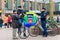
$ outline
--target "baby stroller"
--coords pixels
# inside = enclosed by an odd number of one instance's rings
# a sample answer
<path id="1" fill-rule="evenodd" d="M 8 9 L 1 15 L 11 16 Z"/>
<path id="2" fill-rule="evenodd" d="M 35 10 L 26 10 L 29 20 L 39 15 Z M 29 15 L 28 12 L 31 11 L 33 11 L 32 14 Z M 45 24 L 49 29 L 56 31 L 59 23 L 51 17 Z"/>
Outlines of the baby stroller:
<path id="1" fill-rule="evenodd" d="M 24 17 L 24 25 L 28 30 L 28 34 L 29 32 L 30 36 L 36 37 L 35 36 L 39 35 L 39 29 L 37 25 L 36 27 L 37 23 L 38 17 L 36 13 L 34 12 L 26 12 L 25 16 Z"/>

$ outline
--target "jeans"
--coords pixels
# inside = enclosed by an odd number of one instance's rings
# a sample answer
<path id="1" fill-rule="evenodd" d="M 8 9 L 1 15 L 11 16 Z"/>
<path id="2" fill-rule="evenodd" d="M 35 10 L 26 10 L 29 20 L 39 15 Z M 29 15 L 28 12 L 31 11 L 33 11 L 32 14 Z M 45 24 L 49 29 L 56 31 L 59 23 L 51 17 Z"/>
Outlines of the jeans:
<path id="1" fill-rule="evenodd" d="M 21 28 L 18 28 L 18 34 L 22 35 L 21 34 Z"/>
<path id="2" fill-rule="evenodd" d="M 18 33 L 21 34 L 21 29 L 24 24 L 23 23 L 23 19 L 19 19 L 19 24 Z M 26 30 L 25 26 L 23 31 L 25 32 Z"/>
<path id="3" fill-rule="evenodd" d="M 43 30 L 43 35 L 48 35 L 47 29 L 46 26 L 46 20 L 41 20 L 41 25 L 44 31 Z"/>
<path id="4" fill-rule="evenodd" d="M 18 28 L 18 32 L 21 36 L 21 28 Z M 25 26 L 23 31 L 25 34 L 26 29 Z"/>

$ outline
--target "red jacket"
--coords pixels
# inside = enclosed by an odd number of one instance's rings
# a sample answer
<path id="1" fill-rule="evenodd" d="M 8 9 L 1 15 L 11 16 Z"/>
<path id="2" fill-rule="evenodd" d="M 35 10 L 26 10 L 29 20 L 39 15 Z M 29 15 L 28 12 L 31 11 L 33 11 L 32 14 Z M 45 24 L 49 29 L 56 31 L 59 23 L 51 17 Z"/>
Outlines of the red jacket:
<path id="1" fill-rule="evenodd" d="M 12 22 L 12 20 L 11 16 L 8 16 L 8 22 Z"/>

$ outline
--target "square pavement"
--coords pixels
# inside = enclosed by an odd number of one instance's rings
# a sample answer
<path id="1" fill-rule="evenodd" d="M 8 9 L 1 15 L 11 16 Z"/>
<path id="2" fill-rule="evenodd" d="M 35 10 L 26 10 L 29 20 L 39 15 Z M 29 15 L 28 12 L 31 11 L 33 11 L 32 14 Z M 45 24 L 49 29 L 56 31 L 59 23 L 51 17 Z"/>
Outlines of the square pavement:
<path id="1" fill-rule="evenodd" d="M 4 28 L 0 29 L 0 40 L 13 40 L 12 37 L 12 28 Z M 42 35 L 38 35 L 40 36 L 34 37 L 29 36 L 27 39 L 23 39 L 19 38 L 18 40 L 60 40 L 60 35 L 53 36 L 43 37 Z M 18 39 L 13 39 L 16 40 Z"/>

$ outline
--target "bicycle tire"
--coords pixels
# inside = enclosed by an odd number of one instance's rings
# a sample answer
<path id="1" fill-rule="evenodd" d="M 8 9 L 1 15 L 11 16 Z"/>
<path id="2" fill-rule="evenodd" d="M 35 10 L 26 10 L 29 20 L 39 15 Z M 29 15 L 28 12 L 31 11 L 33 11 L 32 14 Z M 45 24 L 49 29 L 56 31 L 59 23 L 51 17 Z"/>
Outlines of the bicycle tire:
<path id="1" fill-rule="evenodd" d="M 57 25 L 54 24 L 54 26 L 53 24 L 54 28 L 53 26 L 51 30 L 53 30 L 48 33 L 50 36 L 54 36 L 57 35 L 58 31 L 58 29 Z"/>
<path id="2" fill-rule="evenodd" d="M 34 29 L 30 28 L 30 36 L 35 37 L 39 35 L 39 27 L 35 27 Z"/>

